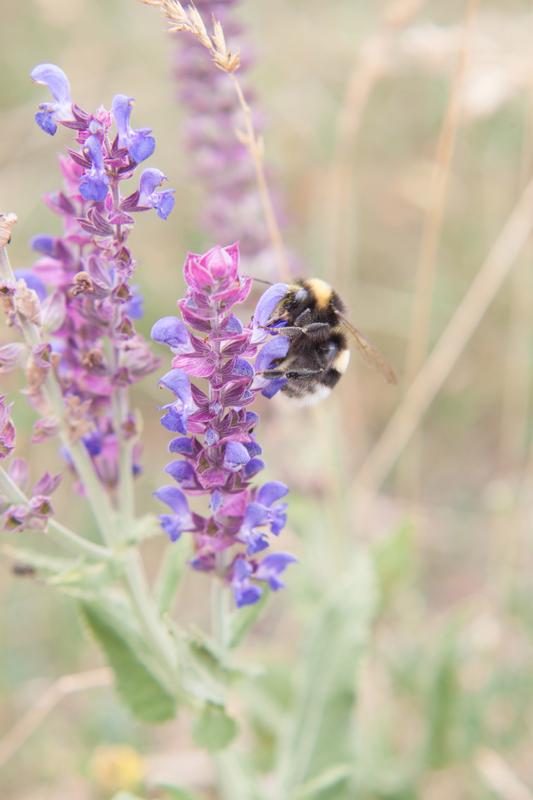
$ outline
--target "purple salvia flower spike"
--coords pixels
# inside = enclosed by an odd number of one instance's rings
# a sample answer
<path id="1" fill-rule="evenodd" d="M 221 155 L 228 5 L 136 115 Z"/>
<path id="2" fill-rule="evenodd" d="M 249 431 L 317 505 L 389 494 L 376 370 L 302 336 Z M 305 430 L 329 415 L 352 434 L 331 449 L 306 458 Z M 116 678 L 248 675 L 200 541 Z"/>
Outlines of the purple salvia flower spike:
<path id="1" fill-rule="evenodd" d="M 190 155 L 189 162 L 194 177 L 203 184 L 205 195 L 202 214 L 204 225 L 213 240 L 224 241 L 240 240 L 242 257 L 247 272 L 256 276 L 272 277 L 276 269 L 276 258 L 266 224 L 252 160 L 245 143 L 238 141 L 234 131 L 244 128 L 243 113 L 234 90 L 224 73 L 214 68 L 207 51 L 193 36 L 177 34 L 176 77 L 180 107 L 188 111 L 184 127 L 184 139 Z M 256 99 L 247 79 L 247 73 L 253 61 L 250 48 L 246 41 L 241 41 L 243 34 L 242 24 L 234 16 L 235 1 L 222 3 L 217 0 L 200 0 L 196 5 L 205 22 L 214 16 L 221 22 L 229 49 L 241 52 L 239 78 L 247 104 L 252 108 L 253 122 L 257 134 L 261 135 L 262 119 L 256 108 Z M 279 199 L 274 195 L 275 206 L 279 206 Z"/>
<path id="2" fill-rule="evenodd" d="M 137 191 L 123 198 L 120 184 L 136 173 L 137 163 L 151 154 L 156 143 L 148 129 L 131 129 L 129 122 L 131 107 L 130 98 L 123 94 L 114 100 L 112 112 L 100 106 L 92 115 L 71 102 L 68 78 L 54 65 L 41 65 L 32 72 L 33 79 L 48 85 L 56 102 L 41 107 L 39 121 L 52 134 L 60 123 L 75 133 L 77 147 L 59 159 L 64 183 L 62 190 L 46 199 L 48 207 L 62 218 L 65 233 L 57 237 L 40 235 L 32 240 L 32 248 L 41 255 L 32 270 L 33 278 L 23 275 L 28 287 L 30 279 L 44 284 L 46 295 L 41 311 L 42 322 L 54 335 L 54 366 L 65 401 L 72 435 L 83 442 L 99 479 L 108 490 L 115 490 L 119 477 L 120 441 L 136 437 L 135 421 L 124 394 L 121 402 L 122 414 L 118 423 L 112 407 L 112 397 L 154 370 L 158 363 L 144 339 L 135 331 L 134 321 L 142 316 L 142 297 L 131 282 L 136 265 L 127 241 L 134 222 L 133 212 L 144 210 Z M 169 412 L 175 430 L 186 431 L 187 415 L 197 410 L 192 401 L 184 408 L 179 396 Z M 31 354 L 32 366 L 43 382 L 51 363 L 52 352 L 37 347 Z M 45 417 L 34 425 L 34 441 L 41 441 L 54 431 L 54 419 Z M 158 192 L 149 202 L 164 217 L 168 211 L 167 195 Z M 43 406 L 40 387 L 36 386 L 29 394 L 31 403 L 38 409 Z M 140 446 L 134 445 L 131 469 L 134 476 L 139 473 Z M 63 451 L 69 468 L 74 470 L 69 454 Z M 34 282 L 32 287 L 40 297 L 43 293 Z M 117 137 L 111 129 L 114 121 L 117 128 Z"/>
<path id="3" fill-rule="evenodd" d="M 239 274 L 239 247 L 235 244 L 227 247 L 217 246 L 203 254 L 188 253 L 184 266 L 184 275 L 188 287 L 186 297 L 178 303 L 184 320 L 166 316 L 153 326 L 152 335 L 155 340 L 168 346 L 174 352 L 173 367 L 160 381 L 160 385 L 175 393 L 176 401 L 163 407 L 162 426 L 182 434 L 171 441 L 168 449 L 180 457 L 164 469 L 178 484 L 175 496 L 171 487 L 165 487 L 155 494 L 175 512 L 161 515 L 161 526 L 174 541 L 184 529 L 192 532 L 196 552 L 191 564 L 197 570 L 217 573 L 218 577 L 231 585 L 237 607 L 254 603 L 262 596 L 261 582 L 280 588 L 278 576 L 290 561 L 267 562 L 262 572 L 256 555 L 270 547 L 271 536 L 278 536 L 286 522 L 286 504 L 278 502 L 287 494 L 287 486 L 274 480 L 261 487 L 253 486 L 250 481 L 265 465 L 257 456 L 262 452 L 251 431 L 259 421 L 256 413 L 245 410 L 265 382 L 256 372 L 253 361 L 264 369 L 287 353 L 288 339 L 279 335 L 271 339 L 258 355 L 259 344 L 252 341 L 253 327 L 241 324 L 232 309 L 246 299 L 251 287 L 251 278 Z M 184 525 L 190 508 L 183 509 L 186 495 L 209 495 L 210 518 L 194 515 L 194 527 Z M 260 300 L 258 317 L 267 321 L 274 307 L 271 299 Z M 208 379 L 208 392 L 190 382 L 190 376 Z M 234 552 L 233 560 L 223 556 L 226 549 Z M 261 339 L 267 338 L 268 331 L 261 332 Z"/>

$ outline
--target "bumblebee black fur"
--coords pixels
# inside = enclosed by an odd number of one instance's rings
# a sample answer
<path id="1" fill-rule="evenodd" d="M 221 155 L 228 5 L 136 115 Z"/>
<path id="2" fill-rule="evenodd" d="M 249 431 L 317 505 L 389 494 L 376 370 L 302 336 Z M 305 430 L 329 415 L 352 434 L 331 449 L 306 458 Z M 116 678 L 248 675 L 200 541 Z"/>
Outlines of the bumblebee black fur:
<path id="1" fill-rule="evenodd" d="M 311 278 L 296 281 L 289 289 L 276 308 L 269 324 L 285 322 L 279 329 L 280 334 L 290 337 L 290 345 L 286 357 L 278 361 L 265 373 L 265 377 L 286 377 L 286 382 L 281 391 L 289 397 L 313 402 L 326 396 L 341 378 L 348 365 L 350 354 L 345 333 L 342 329 L 341 315 L 346 311 L 343 302 L 329 284 L 319 279 Z"/>

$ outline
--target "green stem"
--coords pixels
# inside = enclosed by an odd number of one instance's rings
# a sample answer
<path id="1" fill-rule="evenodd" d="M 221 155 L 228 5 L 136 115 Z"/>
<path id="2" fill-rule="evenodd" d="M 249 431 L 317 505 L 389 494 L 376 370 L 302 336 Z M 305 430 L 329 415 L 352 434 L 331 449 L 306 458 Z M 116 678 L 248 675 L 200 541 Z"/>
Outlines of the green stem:
<path id="1" fill-rule="evenodd" d="M 190 549 L 185 541 L 170 543 L 164 551 L 158 574 L 156 579 L 154 592 L 156 601 L 160 614 L 164 616 L 170 612 L 183 574 Z"/>
<path id="2" fill-rule="evenodd" d="M 177 656 L 173 641 L 162 621 L 147 583 L 142 563 L 138 551 L 130 551 L 127 555 L 125 561 L 125 579 L 132 604 L 140 621 L 148 641 L 153 645 L 165 670 L 167 688 L 172 694 L 176 693 L 178 687 L 177 674 Z"/>
<path id="3" fill-rule="evenodd" d="M 230 641 L 230 619 L 229 617 L 231 600 L 228 587 L 222 581 L 221 577 L 215 576 L 212 583 L 211 592 L 211 610 L 212 632 L 214 637 L 219 644 L 224 653 L 229 647 Z M 220 563 L 218 571 L 222 577 L 225 568 L 225 564 L 224 553 L 219 553 L 216 561 Z"/>
<path id="4" fill-rule="evenodd" d="M 113 555 L 109 550 L 81 537 L 57 521 L 49 519 L 45 533 L 48 537 L 59 545 L 69 549 L 72 553 L 101 561 L 107 561 L 112 559 Z M 28 499 L 24 493 L 15 483 L 4 468 L 0 467 L 0 487 L 11 502 L 28 506 Z"/>

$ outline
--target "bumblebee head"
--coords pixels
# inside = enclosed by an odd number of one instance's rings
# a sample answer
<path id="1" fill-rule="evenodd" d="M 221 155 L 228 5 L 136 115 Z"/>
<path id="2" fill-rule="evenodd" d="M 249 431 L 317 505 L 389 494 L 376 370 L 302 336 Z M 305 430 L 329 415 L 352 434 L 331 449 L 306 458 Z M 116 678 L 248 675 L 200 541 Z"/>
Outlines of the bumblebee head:
<path id="1" fill-rule="evenodd" d="M 306 309 L 310 309 L 313 312 L 319 315 L 327 314 L 328 317 L 344 310 L 344 305 L 337 294 L 327 282 L 319 278 L 308 278 L 299 280 L 294 284 L 290 286 L 287 295 L 283 304 L 284 308 L 290 313 L 298 313 Z"/>

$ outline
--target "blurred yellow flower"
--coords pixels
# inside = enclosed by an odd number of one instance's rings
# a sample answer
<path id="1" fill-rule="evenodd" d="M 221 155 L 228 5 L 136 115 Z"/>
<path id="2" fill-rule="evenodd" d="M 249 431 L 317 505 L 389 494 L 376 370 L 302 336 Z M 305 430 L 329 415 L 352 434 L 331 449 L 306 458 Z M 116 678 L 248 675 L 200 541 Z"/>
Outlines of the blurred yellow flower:
<path id="1" fill-rule="evenodd" d="M 144 762 L 138 753 L 131 747 L 124 745 L 106 745 L 96 749 L 90 762 L 90 775 L 95 784 L 102 790 L 106 792 L 115 792 L 121 790 L 131 790 L 137 788 L 143 780 L 146 770 Z"/>

